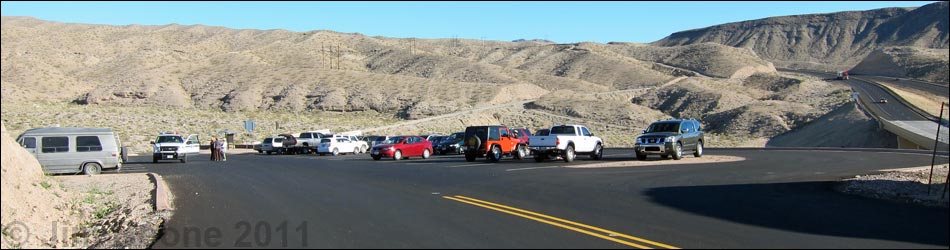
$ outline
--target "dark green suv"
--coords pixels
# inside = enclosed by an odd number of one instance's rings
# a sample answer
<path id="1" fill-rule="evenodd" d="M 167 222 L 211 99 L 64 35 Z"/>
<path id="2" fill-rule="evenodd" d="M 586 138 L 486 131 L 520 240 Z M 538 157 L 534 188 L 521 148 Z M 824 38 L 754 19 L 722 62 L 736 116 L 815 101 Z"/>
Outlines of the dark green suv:
<path id="1" fill-rule="evenodd" d="M 677 161 L 681 159 L 684 151 L 692 151 L 695 157 L 701 157 L 705 140 L 704 134 L 698 121 L 691 119 L 672 119 L 653 122 L 647 129 L 643 131 L 643 135 L 637 137 L 634 149 L 638 160 L 645 160 L 648 155 L 659 155 L 664 159 L 671 157 Z"/>

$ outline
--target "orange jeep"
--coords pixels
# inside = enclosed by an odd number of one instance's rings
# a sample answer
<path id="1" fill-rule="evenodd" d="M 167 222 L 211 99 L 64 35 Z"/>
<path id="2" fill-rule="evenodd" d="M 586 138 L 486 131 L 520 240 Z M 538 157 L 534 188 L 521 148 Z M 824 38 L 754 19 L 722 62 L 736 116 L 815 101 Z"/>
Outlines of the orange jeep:
<path id="1" fill-rule="evenodd" d="M 518 135 L 505 126 L 497 125 L 489 126 L 475 126 L 467 127 L 465 131 L 464 142 L 466 160 L 471 162 L 480 157 L 487 157 L 488 161 L 495 162 L 499 160 L 505 155 L 509 155 L 518 160 L 523 159 L 527 154 L 527 148 Z"/>

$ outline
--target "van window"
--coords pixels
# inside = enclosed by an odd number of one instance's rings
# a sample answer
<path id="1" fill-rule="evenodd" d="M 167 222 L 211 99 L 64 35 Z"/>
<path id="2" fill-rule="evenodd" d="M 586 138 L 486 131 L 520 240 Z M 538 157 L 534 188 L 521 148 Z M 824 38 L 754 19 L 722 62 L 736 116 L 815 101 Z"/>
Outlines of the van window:
<path id="1" fill-rule="evenodd" d="M 76 136 L 76 152 L 83 152 L 102 151 L 102 146 L 98 136 Z"/>
<path id="2" fill-rule="evenodd" d="M 36 139 L 33 137 L 25 137 L 21 142 L 21 146 L 28 149 L 35 149 L 36 147 Z"/>
<path id="3" fill-rule="evenodd" d="M 69 147 L 68 146 L 68 137 L 43 137 L 41 141 L 42 141 L 42 153 L 49 153 L 68 152 Z"/>

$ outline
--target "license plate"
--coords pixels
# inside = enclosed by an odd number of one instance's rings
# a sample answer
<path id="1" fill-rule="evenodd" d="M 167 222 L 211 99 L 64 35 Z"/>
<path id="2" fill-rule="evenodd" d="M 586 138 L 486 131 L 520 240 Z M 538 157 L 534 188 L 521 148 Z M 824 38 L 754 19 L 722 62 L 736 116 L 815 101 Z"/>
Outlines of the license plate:
<path id="1" fill-rule="evenodd" d="M 372 151 L 371 154 L 374 155 L 379 155 L 379 151 Z"/>
<path id="2" fill-rule="evenodd" d="M 166 158 L 171 159 L 173 158 L 173 155 L 167 155 Z"/>

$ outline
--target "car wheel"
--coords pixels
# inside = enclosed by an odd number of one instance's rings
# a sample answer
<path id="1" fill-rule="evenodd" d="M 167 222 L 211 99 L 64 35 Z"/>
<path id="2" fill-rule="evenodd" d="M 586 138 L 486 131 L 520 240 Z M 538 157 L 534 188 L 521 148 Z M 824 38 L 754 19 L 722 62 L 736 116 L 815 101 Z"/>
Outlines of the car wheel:
<path id="1" fill-rule="evenodd" d="M 525 151 L 527 151 L 526 150 L 524 145 L 518 145 L 516 148 L 516 154 L 515 152 L 514 157 L 516 160 L 520 160 L 525 158 L 527 154 Z"/>
<path id="2" fill-rule="evenodd" d="M 477 157 L 475 156 L 477 155 L 471 154 L 465 154 L 465 158 L 467 162 L 471 162 L 475 161 Z"/>
<path id="3" fill-rule="evenodd" d="M 594 150 L 591 154 L 591 158 L 595 160 L 599 160 L 603 159 L 603 149 L 601 145 L 599 144 L 597 145 L 596 145 Z"/>
<path id="4" fill-rule="evenodd" d="M 156 163 L 158 162 L 158 157 L 157 156 L 153 156 L 153 161 L 151 162 Z"/>
<path id="5" fill-rule="evenodd" d="M 701 142 L 700 141 L 697 145 L 696 151 L 694 152 L 694 156 L 697 157 L 702 157 L 703 151 L 703 143 Z"/>
<path id="6" fill-rule="evenodd" d="M 359 151 L 360 154 L 363 154 L 367 152 L 367 148 L 366 146 L 362 146 Z"/>
<path id="7" fill-rule="evenodd" d="M 534 158 L 535 161 L 540 163 L 544 161 L 546 157 L 544 154 L 540 153 L 535 153 L 533 158 Z"/>
<path id="8" fill-rule="evenodd" d="M 574 146 L 572 145 L 568 145 L 564 152 L 562 157 L 565 162 L 569 162 L 568 163 L 573 161 L 576 155 L 576 153 L 574 150 Z"/>
<path id="9" fill-rule="evenodd" d="M 501 151 L 499 146 L 492 146 L 492 147 L 488 156 L 488 161 L 491 162 L 496 162 L 500 160 L 501 156 Z"/>
<path id="10" fill-rule="evenodd" d="M 181 154 L 180 161 L 182 163 L 186 163 L 187 159 L 187 154 L 183 154 L 182 156 Z"/>
<path id="11" fill-rule="evenodd" d="M 399 150 L 396 151 L 394 153 L 393 159 L 398 161 L 399 160 L 403 159 L 401 151 Z"/>
<path id="12" fill-rule="evenodd" d="M 674 160 L 678 160 L 682 159 L 682 152 L 683 150 L 682 145 L 681 143 L 677 143 L 674 149 L 673 155 L 672 156 Z"/>
<path id="13" fill-rule="evenodd" d="M 429 149 L 425 149 L 422 156 L 423 159 L 428 159 L 430 157 L 430 153 Z"/>
<path id="14" fill-rule="evenodd" d="M 332 155 L 334 156 L 338 156 L 339 155 L 339 151 L 338 148 L 334 148 L 332 151 Z"/>
<path id="15" fill-rule="evenodd" d="M 101 165 L 97 163 L 88 163 L 84 165 L 83 170 L 84 174 L 89 175 L 97 175 L 101 173 L 102 169 Z"/>
<path id="16" fill-rule="evenodd" d="M 643 154 L 636 153 L 636 157 L 639 161 L 643 161 L 647 159 L 647 155 L 643 155 Z"/>

